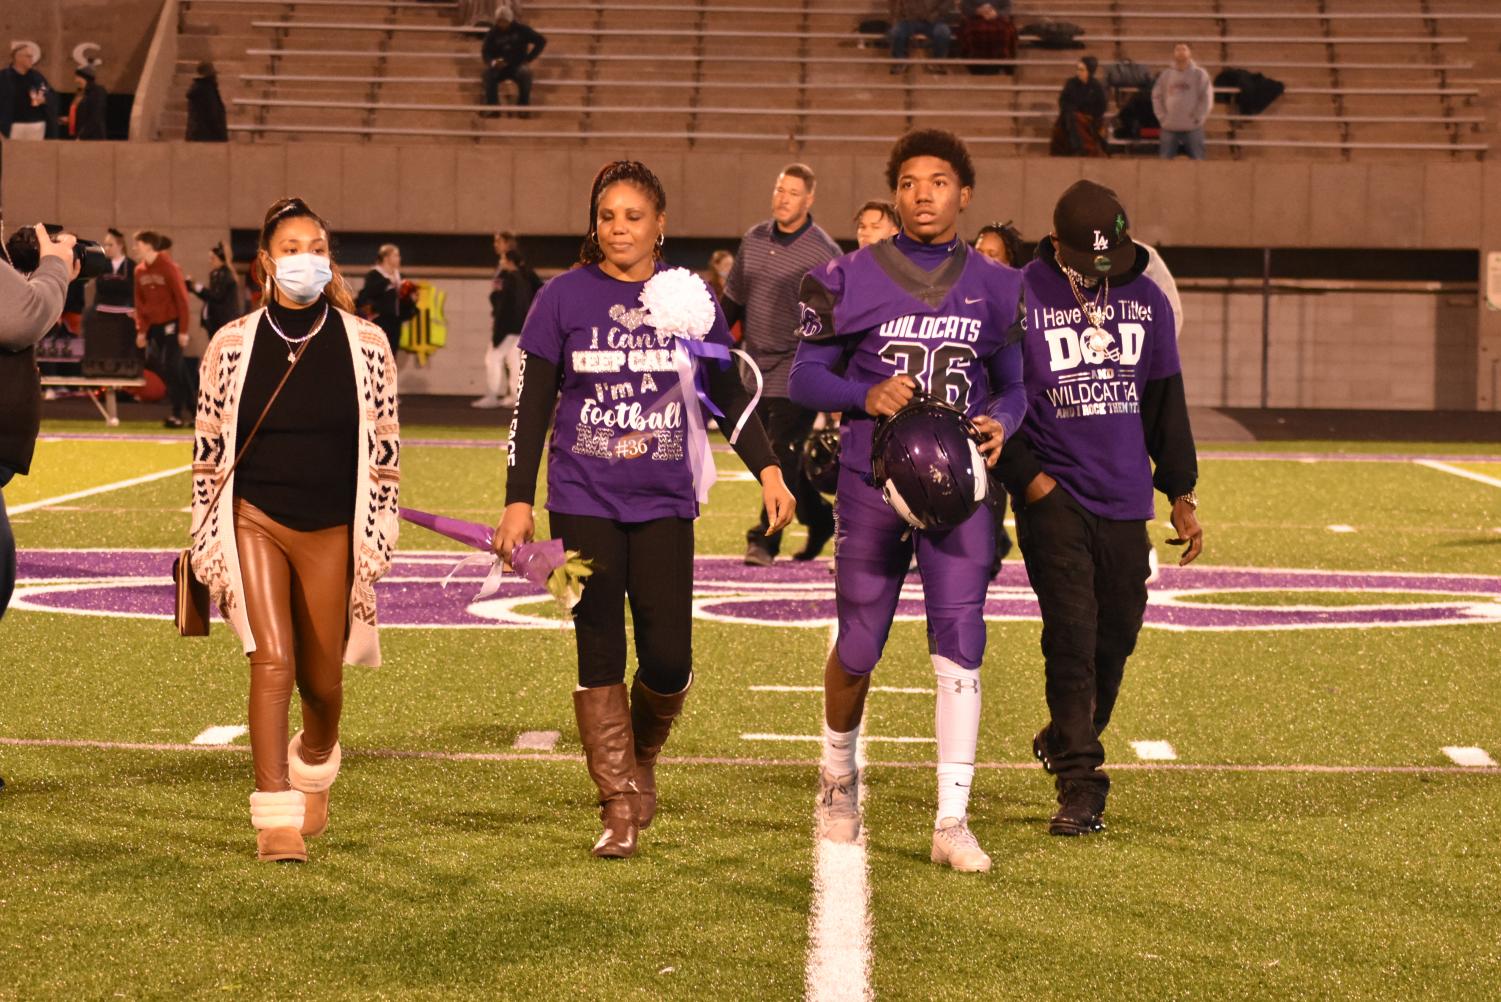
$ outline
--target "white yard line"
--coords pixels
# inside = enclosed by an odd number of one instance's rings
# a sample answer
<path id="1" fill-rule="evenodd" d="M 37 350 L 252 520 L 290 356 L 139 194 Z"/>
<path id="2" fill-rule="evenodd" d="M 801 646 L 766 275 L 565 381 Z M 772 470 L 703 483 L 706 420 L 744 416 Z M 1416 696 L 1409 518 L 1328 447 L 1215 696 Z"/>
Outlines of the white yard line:
<path id="1" fill-rule="evenodd" d="M 751 692 L 806 693 L 823 693 L 823 686 L 766 685 L 753 685 L 748 687 Z M 933 695 L 933 688 L 913 687 L 879 686 L 871 686 L 868 691 L 874 693 L 910 694 Z"/>
<path id="2" fill-rule="evenodd" d="M 168 478 L 191 470 L 191 463 L 159 472 L 119 481 L 87 489 L 23 504 L 9 508 L 9 515 L 15 515 L 52 506 L 77 499 L 96 495 Z"/>
<path id="3" fill-rule="evenodd" d="M 1465 469 L 1442 461 L 1427 459 L 1414 459 L 1415 464 L 1501 489 L 1501 479 Z"/>
<path id="4" fill-rule="evenodd" d="M 1467 767 L 1480 767 L 1489 768 L 1494 767 L 1498 764 L 1483 748 L 1471 746 L 1445 746 L 1442 750 L 1447 757 L 1457 765 Z"/>
<path id="5" fill-rule="evenodd" d="M 1169 742 L 1162 740 L 1138 740 L 1129 742 L 1139 759 L 1146 761 L 1172 761 L 1177 759 L 1177 753 Z"/>
<path id="6" fill-rule="evenodd" d="M 1485 767 L 1420 764 L 1212 763 L 1177 762 L 1116 762 L 1109 767 L 1113 770 L 1154 773 L 1367 775 L 1426 775 L 1485 774 L 1501 777 L 1501 767 Z M 353 747 L 344 749 L 345 758 L 404 759 L 459 763 L 583 763 L 583 754 L 503 751 L 479 752 Z M 187 743 L 140 742 L 61 738 L 24 738 L 0 736 L 0 747 L 82 750 L 86 751 L 184 753 L 249 753 L 249 745 L 195 745 Z M 817 765 L 816 758 L 780 758 L 737 756 L 663 756 L 658 763 L 669 765 L 756 768 L 796 768 L 806 770 Z M 1038 770 L 1037 762 L 1031 761 L 977 762 L 976 769 L 1025 772 Z M 871 768 L 934 770 L 936 761 L 880 760 L 867 763 Z"/>
<path id="7" fill-rule="evenodd" d="M 228 745 L 236 739 L 248 732 L 248 727 L 241 725 L 221 725 L 208 727 L 192 739 L 192 744 L 199 746 L 221 746 Z"/>
<path id="8" fill-rule="evenodd" d="M 866 828 L 862 826 L 858 839 L 852 843 L 836 843 L 820 838 L 816 840 L 812 901 L 809 919 L 809 943 L 805 971 L 805 998 L 810 1002 L 866 1002 L 874 997 L 870 982 L 872 926 Z M 857 745 L 860 804 L 864 804 L 868 736 L 863 734 Z M 837 624 L 830 627 L 830 650 L 837 636 Z"/>
<path id="9" fill-rule="evenodd" d="M 740 734 L 741 740 L 771 742 L 805 742 L 822 743 L 823 739 L 822 735 L 800 735 L 751 732 Z M 932 744 L 936 742 L 935 737 L 878 736 L 867 736 L 862 733 L 860 742 L 908 744 Z"/>

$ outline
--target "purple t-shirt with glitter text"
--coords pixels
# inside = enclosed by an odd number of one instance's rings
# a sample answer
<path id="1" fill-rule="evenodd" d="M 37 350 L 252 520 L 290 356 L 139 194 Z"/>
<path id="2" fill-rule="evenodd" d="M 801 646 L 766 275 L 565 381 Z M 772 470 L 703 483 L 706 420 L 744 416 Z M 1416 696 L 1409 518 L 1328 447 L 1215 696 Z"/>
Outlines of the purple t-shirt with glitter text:
<path id="1" fill-rule="evenodd" d="M 1146 384 L 1180 372 L 1173 310 L 1161 290 L 1144 275 L 1109 288 L 1102 333 L 1094 333 L 1066 277 L 1045 260 L 1034 260 L 1022 270 L 1026 286 L 1027 332 L 1023 342 L 1027 409 L 1023 429 L 1042 468 L 1093 514 L 1115 520 L 1149 520 L 1154 516 L 1152 470 L 1139 407 Z M 1080 288 L 1088 301 L 1097 299 L 1100 291 Z"/>
<path id="2" fill-rule="evenodd" d="M 697 518 L 698 510 L 688 452 L 688 428 L 675 360 L 674 339 L 648 325 L 639 297 L 646 283 L 616 280 L 592 264 L 554 277 L 538 292 L 521 333 L 520 349 L 559 365 L 561 387 L 547 463 L 547 510 L 637 523 L 665 517 Z M 729 348 L 733 343 L 717 302 L 714 324 L 705 340 Z M 699 365 L 719 364 L 709 359 Z"/>

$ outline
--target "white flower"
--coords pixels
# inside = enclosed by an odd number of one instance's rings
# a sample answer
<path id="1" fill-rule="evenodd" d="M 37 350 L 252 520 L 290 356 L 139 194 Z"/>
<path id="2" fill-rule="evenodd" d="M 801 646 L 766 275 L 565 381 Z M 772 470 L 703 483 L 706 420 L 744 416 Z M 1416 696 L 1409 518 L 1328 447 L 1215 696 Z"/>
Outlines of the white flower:
<path id="1" fill-rule="evenodd" d="M 715 307 L 711 292 L 700 277 L 686 268 L 676 268 L 656 273 L 645 285 L 639 299 L 649 314 L 649 322 L 659 332 L 701 341 L 712 328 L 715 318 Z"/>

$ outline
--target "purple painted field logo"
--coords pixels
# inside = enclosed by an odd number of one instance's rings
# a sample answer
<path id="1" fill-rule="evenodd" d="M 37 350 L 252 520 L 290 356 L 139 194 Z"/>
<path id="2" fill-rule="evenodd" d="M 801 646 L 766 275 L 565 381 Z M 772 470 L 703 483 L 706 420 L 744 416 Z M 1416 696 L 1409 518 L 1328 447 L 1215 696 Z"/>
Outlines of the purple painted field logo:
<path id="1" fill-rule="evenodd" d="M 1166 566 L 1153 586 L 1145 623 L 1150 627 L 1172 630 L 1273 630 L 1433 626 L 1501 622 L 1501 577 L 1474 575 L 1433 575 L 1207 567 L 1182 569 Z M 20 552 L 20 574 L 12 609 L 110 617 L 171 618 L 170 551 L 29 550 Z M 382 626 L 401 628 L 568 628 L 548 596 L 521 580 L 508 577 L 496 595 L 479 603 L 471 601 L 484 574 L 476 570 L 458 575 L 445 588 L 442 581 L 462 554 L 425 552 L 398 555 L 390 574 L 377 586 Z M 826 627 L 834 621 L 833 578 L 826 563 L 780 562 L 770 569 L 748 568 L 734 557 L 706 557 L 696 560 L 695 614 L 699 619 L 754 625 Z M 1036 620 L 1037 606 L 1020 562 L 1008 562 L 989 592 L 985 615 L 991 620 Z M 1214 599 L 1222 593 L 1372 593 L 1370 602 L 1353 605 L 1252 605 Z M 914 572 L 909 578 L 896 614 L 900 620 L 919 621 L 923 618 L 921 581 Z M 1407 601 L 1388 600 L 1400 593 Z"/>

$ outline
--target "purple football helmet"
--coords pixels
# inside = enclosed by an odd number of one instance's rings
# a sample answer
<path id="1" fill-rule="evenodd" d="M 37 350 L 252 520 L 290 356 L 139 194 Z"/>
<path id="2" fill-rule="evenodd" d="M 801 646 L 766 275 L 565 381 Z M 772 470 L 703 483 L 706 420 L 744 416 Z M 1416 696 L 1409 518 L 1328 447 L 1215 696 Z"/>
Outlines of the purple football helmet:
<path id="1" fill-rule="evenodd" d="M 953 528 L 968 519 L 986 499 L 988 480 L 985 462 L 977 447 L 978 435 L 972 423 L 959 411 L 929 396 L 918 396 L 890 418 L 880 420 L 873 438 L 871 464 L 875 485 L 881 489 L 888 504 L 915 529 L 942 530 Z"/>

